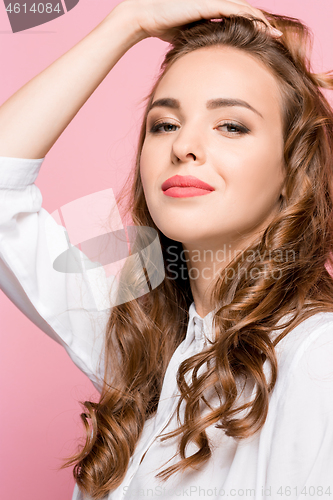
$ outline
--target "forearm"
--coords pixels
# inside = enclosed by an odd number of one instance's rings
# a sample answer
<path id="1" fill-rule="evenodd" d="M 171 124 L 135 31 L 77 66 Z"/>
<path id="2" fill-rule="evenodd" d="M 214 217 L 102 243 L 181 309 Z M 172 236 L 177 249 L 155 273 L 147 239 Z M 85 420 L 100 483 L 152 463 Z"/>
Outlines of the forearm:
<path id="1" fill-rule="evenodd" d="M 125 52 L 146 36 L 136 26 L 135 22 L 127 14 L 127 9 L 116 7 L 107 17 L 84 38 L 72 48 L 39 74 L 29 81 L 6 101 L 0 108 L 0 156 L 24 158 L 43 158 L 79 110 Z"/>

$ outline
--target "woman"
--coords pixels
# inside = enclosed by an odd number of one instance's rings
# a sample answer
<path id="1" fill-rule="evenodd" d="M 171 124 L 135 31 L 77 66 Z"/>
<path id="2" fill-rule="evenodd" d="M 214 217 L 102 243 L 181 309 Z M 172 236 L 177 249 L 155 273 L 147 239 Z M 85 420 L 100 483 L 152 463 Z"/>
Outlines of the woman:
<path id="1" fill-rule="evenodd" d="M 42 328 L 60 342 L 101 391 L 100 403 L 86 402 L 82 419 L 86 428 L 86 444 L 71 461 L 77 483 L 73 498 L 203 497 L 246 496 L 257 498 L 301 498 L 306 494 L 318 497 L 331 495 L 333 427 L 332 380 L 333 338 L 333 282 L 326 268 L 332 246 L 332 192 L 333 114 L 319 87 L 333 88 L 331 76 L 313 74 L 303 49 L 307 40 L 307 30 L 299 21 L 256 10 L 246 2 L 154 1 L 124 1 L 81 42 L 13 96 L 0 109 L 3 204 L 1 226 L 2 288 L 36 322 L 43 318 Z M 58 273 L 48 262 L 44 224 L 48 214 L 41 208 L 41 195 L 33 183 L 44 156 L 75 114 L 125 51 L 147 36 L 156 36 L 173 44 L 162 66 L 162 71 L 147 100 L 131 190 L 130 212 L 135 225 L 154 228 L 159 233 L 166 276 L 162 283 L 137 299 L 119 302 L 111 311 L 90 312 L 87 276 Z M 136 280 L 129 260 L 122 270 L 121 281 Z M 76 302 L 83 289 L 85 300 L 79 309 Z M 22 292 L 27 293 L 33 307 L 27 305 Z M 283 31 L 281 38 L 267 24 Z M 54 227 L 54 237 L 61 237 L 61 229 Z M 75 80 L 75 95 L 69 91 Z M 64 85 L 56 85 L 62 74 Z"/>

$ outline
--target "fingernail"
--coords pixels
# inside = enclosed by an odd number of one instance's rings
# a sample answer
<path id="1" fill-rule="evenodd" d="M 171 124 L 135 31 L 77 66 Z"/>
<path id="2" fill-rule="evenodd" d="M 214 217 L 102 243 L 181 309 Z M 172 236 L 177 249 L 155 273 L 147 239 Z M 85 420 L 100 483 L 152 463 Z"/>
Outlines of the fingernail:
<path id="1" fill-rule="evenodd" d="M 276 36 L 279 37 L 280 37 L 284 34 L 279 30 L 278 30 L 275 28 L 271 27 L 271 33 Z"/>

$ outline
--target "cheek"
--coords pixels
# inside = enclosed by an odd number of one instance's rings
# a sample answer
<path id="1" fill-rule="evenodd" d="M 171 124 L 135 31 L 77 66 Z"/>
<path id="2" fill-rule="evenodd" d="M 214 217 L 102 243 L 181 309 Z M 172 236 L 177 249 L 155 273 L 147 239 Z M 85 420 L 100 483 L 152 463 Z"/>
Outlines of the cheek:
<path id="1" fill-rule="evenodd" d="M 148 207 L 152 208 L 153 201 L 154 195 L 154 187 L 156 183 L 156 170 L 154 167 L 154 163 L 150 157 L 148 162 L 146 155 L 142 154 L 140 160 L 140 164 L 139 169 L 142 186 L 146 201 Z"/>
<path id="2" fill-rule="evenodd" d="M 250 151 L 244 152 L 240 161 L 237 173 L 239 184 L 245 189 L 247 188 L 249 192 L 256 192 L 261 190 L 265 190 L 271 193 L 278 190 L 283 180 L 283 171 L 282 167 L 283 161 L 283 154 L 282 149 L 272 142 L 267 140 L 257 144 L 255 148 L 250 148 Z"/>
<path id="3" fill-rule="evenodd" d="M 280 194 L 284 177 L 284 173 L 281 152 L 277 151 L 276 146 L 273 148 L 260 148 L 252 149 L 250 154 L 247 152 L 238 157 L 232 164 L 232 168 L 228 168 L 225 177 L 227 191 L 231 194 L 228 198 L 236 211 L 248 210 L 252 207 L 253 215 L 268 211 L 275 205 Z"/>
<path id="4" fill-rule="evenodd" d="M 148 143 L 147 145 L 145 142 L 141 152 L 140 159 L 140 173 L 141 179 L 146 196 L 151 193 L 152 190 L 156 190 L 156 186 L 160 183 L 161 178 L 163 178 L 163 173 L 165 169 L 164 163 L 166 163 L 162 161 L 166 156 L 162 150 L 161 152 L 161 148 L 153 147 Z"/>
<path id="5" fill-rule="evenodd" d="M 152 172 L 152 166 L 155 162 L 154 149 L 145 141 L 143 145 L 143 146 L 140 157 L 140 171 L 142 176 L 148 177 L 150 175 L 148 174 Z"/>
<path id="6" fill-rule="evenodd" d="M 146 191 L 146 187 L 150 177 L 150 172 L 149 163 L 147 160 L 146 150 L 143 147 L 140 159 L 140 164 L 139 168 L 141 180 L 144 190 L 145 191 Z"/>
<path id="7" fill-rule="evenodd" d="M 146 170 L 144 165 L 141 161 L 140 164 L 140 174 L 141 182 L 146 201 L 148 201 L 149 189 L 148 181 L 149 177 L 150 176 L 146 176 Z"/>

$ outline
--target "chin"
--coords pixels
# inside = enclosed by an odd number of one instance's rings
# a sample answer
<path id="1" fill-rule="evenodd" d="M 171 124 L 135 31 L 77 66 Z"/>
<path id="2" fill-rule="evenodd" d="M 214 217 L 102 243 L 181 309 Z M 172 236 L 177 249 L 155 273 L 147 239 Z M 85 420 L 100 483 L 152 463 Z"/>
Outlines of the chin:
<path id="1" fill-rule="evenodd" d="M 156 225 L 163 234 L 170 239 L 176 241 L 180 242 L 184 242 L 189 240 L 193 240 L 193 235 L 197 236 L 197 229 L 194 224 L 189 226 L 189 225 L 176 224 L 172 221 L 167 223 L 161 223 L 161 220 L 152 218 Z"/>

